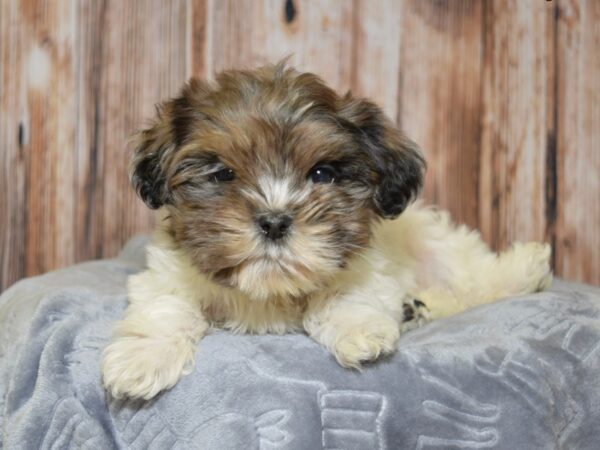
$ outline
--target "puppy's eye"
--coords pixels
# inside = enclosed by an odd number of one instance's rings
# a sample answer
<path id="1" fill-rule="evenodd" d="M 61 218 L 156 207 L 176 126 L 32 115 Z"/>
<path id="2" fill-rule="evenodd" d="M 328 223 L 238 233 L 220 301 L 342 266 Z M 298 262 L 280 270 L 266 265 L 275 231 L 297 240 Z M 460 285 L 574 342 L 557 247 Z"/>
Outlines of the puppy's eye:
<path id="1" fill-rule="evenodd" d="M 227 182 L 231 181 L 235 178 L 235 174 L 233 170 L 228 168 L 225 168 L 213 173 L 211 179 L 215 182 Z"/>
<path id="2" fill-rule="evenodd" d="M 328 165 L 317 165 L 309 172 L 308 176 L 312 181 L 314 183 L 332 183 L 336 180 L 337 176 L 336 170 L 332 167 Z"/>

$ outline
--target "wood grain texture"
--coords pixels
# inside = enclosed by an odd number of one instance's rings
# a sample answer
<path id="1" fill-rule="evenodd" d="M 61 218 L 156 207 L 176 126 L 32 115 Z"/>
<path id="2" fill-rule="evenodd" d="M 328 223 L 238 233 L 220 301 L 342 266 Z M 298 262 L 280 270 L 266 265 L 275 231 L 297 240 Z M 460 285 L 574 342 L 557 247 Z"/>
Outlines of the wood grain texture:
<path id="1" fill-rule="evenodd" d="M 478 226 L 478 175 L 480 142 L 482 23 L 482 2 L 474 0 L 443 2 L 432 0 L 411 0 L 404 3 L 400 65 L 400 109 L 399 122 L 404 129 L 422 148 L 428 162 L 424 196 L 427 201 L 452 211 L 456 220 L 474 227 Z"/>
<path id="2" fill-rule="evenodd" d="M 592 0 L 567 0 L 559 2 L 557 14 L 558 30 L 557 73 L 557 141 L 558 219 L 556 233 L 556 272 L 567 277 L 600 284 L 600 2 Z"/>
<path id="3" fill-rule="evenodd" d="M 16 13 L 21 27 L 20 41 L 21 65 L 14 68 L 20 72 L 21 82 L 18 92 L 18 108 L 22 113 L 21 127 L 27 139 L 22 142 L 27 183 L 21 207 L 26 209 L 25 238 L 23 242 L 25 249 L 25 274 L 41 273 L 54 267 L 56 260 L 68 265 L 75 261 L 75 242 L 72 237 L 75 226 L 73 191 L 75 173 L 75 147 L 77 112 L 75 91 L 76 80 L 77 54 L 75 48 L 76 36 L 74 29 L 76 22 L 76 11 L 73 3 L 45 1 L 33 1 L 18 5 Z"/>
<path id="4" fill-rule="evenodd" d="M 298 69 L 316 72 L 339 91 L 372 98 L 423 148 L 429 163 L 424 199 L 449 209 L 457 221 L 479 228 L 493 248 L 502 248 L 514 240 L 547 240 L 555 246 L 554 262 L 557 274 L 600 285 L 600 52 L 600 4 L 597 0 L 507 1 L 455 0 L 172 0 L 96 0 L 17 0 L 0 2 L 0 272 L 0 291 L 20 278 L 87 259 L 114 256 L 131 235 L 153 229 L 153 215 L 134 194 L 128 183 L 129 137 L 153 115 L 153 105 L 174 94 L 188 76 L 211 77 L 221 69 L 275 62 L 287 56 Z"/>
<path id="5" fill-rule="evenodd" d="M 336 0 L 294 2 L 294 17 L 286 17 L 285 8 L 286 2 L 278 0 L 246 1 L 239 2 L 234 0 L 218 1 L 210 0 L 207 4 L 206 10 L 208 21 L 206 40 L 205 61 L 201 66 L 205 71 L 193 75 L 202 76 L 211 76 L 224 69 L 238 67 L 252 67 L 263 64 L 276 62 L 288 57 L 290 62 L 299 69 L 316 72 L 339 90 L 347 90 L 350 85 L 350 68 L 352 32 L 352 2 Z"/>
<path id="6" fill-rule="evenodd" d="M 2 247 L 0 290 L 23 276 L 32 275 L 87 259 L 115 255 L 132 234 L 151 231 L 153 222 L 152 215 L 129 188 L 127 168 L 130 155 L 127 144 L 130 135 L 152 116 L 156 102 L 175 93 L 186 78 L 187 1 L 116 1 L 80 2 L 31 0 L 20 2 L 0 2 L 0 9 L 2 115 L 0 134 L 2 146 L 0 207 L 8 213 L 0 217 L 0 236 Z"/>
<path id="7" fill-rule="evenodd" d="M 154 104 L 177 93 L 186 78 L 186 1 L 111 1 L 107 7 L 100 66 L 100 97 L 98 101 L 98 116 L 90 126 L 97 126 L 97 146 L 99 153 L 95 166 L 91 168 L 90 176 L 102 187 L 92 188 L 92 192 L 99 189 L 102 194 L 89 222 L 97 224 L 99 228 L 95 234 L 102 254 L 116 254 L 132 232 L 148 231 L 154 216 L 136 196 L 130 186 L 127 176 L 131 149 L 127 145 L 132 133 L 144 125 L 154 114 Z"/>
<path id="8" fill-rule="evenodd" d="M 400 57 L 403 11 L 402 2 L 395 0 L 383 0 L 376 2 L 365 0 L 355 0 L 352 12 L 352 48 L 350 66 L 350 86 L 353 94 L 370 98 L 383 108 L 387 115 L 394 120 L 398 120 L 398 112 L 400 89 Z"/>
<path id="9" fill-rule="evenodd" d="M 27 166 L 29 157 L 26 150 L 30 137 L 26 114 L 21 95 L 25 88 L 25 81 L 22 67 L 27 63 L 24 54 L 24 28 L 18 25 L 19 5 L 15 2 L 0 2 L 0 173 L 0 290 L 25 275 L 25 254 L 27 219 Z"/>
<path id="10" fill-rule="evenodd" d="M 544 240 L 546 236 L 546 152 L 548 144 L 548 116 L 553 114 L 548 100 L 552 48 L 551 34 L 546 31 L 553 26 L 553 5 L 549 2 L 525 2 L 514 0 L 510 1 L 485 3 L 485 53 L 483 77 L 483 92 L 480 203 L 480 228 L 485 239 L 498 249 L 504 248 L 515 240 Z"/>

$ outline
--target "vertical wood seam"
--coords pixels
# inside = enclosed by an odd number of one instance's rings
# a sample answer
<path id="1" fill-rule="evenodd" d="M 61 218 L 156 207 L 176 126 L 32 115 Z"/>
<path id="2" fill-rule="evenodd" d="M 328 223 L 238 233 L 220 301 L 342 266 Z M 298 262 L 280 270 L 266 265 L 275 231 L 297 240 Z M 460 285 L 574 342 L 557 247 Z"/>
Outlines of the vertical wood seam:
<path id="1" fill-rule="evenodd" d="M 487 39 L 487 14 L 488 2 L 482 2 L 480 19 L 481 25 L 480 29 L 481 33 L 480 38 L 481 42 L 480 65 L 479 78 L 480 76 L 479 97 L 479 117 L 476 141 L 478 145 L 476 164 L 476 184 L 477 188 L 476 203 L 476 208 L 477 230 L 481 230 L 481 215 L 483 206 L 481 197 L 482 183 L 482 178 L 481 174 L 483 153 L 484 123 L 486 111 L 485 96 L 485 86 Z"/>
<path id="2" fill-rule="evenodd" d="M 558 209 L 557 198 L 558 193 L 557 150 L 558 116 L 559 74 L 558 61 L 559 57 L 558 50 L 558 24 L 560 12 L 558 2 L 554 2 L 553 7 L 552 24 L 552 61 L 551 65 L 552 69 L 552 93 L 551 126 L 548 132 L 547 140 L 546 157 L 545 198 L 546 240 L 550 242 L 552 250 L 551 261 L 552 268 L 556 270 L 556 225 Z"/>
<path id="3" fill-rule="evenodd" d="M 92 67 L 94 68 L 92 84 L 93 118 L 90 143 L 89 156 L 89 172 L 86 185 L 86 195 L 87 201 L 84 225 L 85 235 L 90 235 L 95 209 L 91 206 L 100 204 L 103 202 L 95 202 L 95 195 L 97 187 L 98 171 L 98 159 L 100 150 L 99 146 L 100 142 L 101 89 L 102 75 L 104 56 L 104 40 L 102 37 L 102 30 L 105 30 L 107 5 L 106 0 L 103 0 L 100 9 L 98 24 L 99 37 L 94 44 Z M 91 257 L 97 258 L 103 256 L 102 240 L 98 239 L 92 251 Z M 102 214 L 97 216 L 97 220 L 103 221 Z M 100 189 L 100 195 L 102 195 L 102 189 Z"/>
<path id="4" fill-rule="evenodd" d="M 478 217 L 478 229 L 483 233 L 483 215 L 485 210 L 489 222 L 485 231 L 490 247 L 496 250 L 498 246 L 498 237 L 495 225 L 497 221 L 496 188 L 496 174 L 493 169 L 494 165 L 495 157 L 493 149 L 489 149 L 488 159 L 481 165 L 481 161 L 484 155 L 485 139 L 486 135 L 485 131 L 489 132 L 488 114 L 489 102 L 488 96 L 491 94 L 487 91 L 488 75 L 489 70 L 492 77 L 493 75 L 488 66 L 494 62 L 489 60 L 493 58 L 495 41 L 493 36 L 488 36 L 489 33 L 494 33 L 495 24 L 493 18 L 493 4 L 484 1 L 482 5 L 482 48 L 481 61 L 482 69 L 480 74 L 481 78 L 481 110 L 480 114 L 481 132 L 479 139 L 479 158 L 480 162 L 479 171 L 483 170 L 484 166 L 488 168 L 491 166 L 487 179 L 483 178 L 481 173 L 479 174 L 478 191 L 478 202 L 479 206 Z M 489 198 L 484 198 L 485 194 L 482 189 L 489 189 Z M 484 187 L 483 183 L 487 183 Z"/>

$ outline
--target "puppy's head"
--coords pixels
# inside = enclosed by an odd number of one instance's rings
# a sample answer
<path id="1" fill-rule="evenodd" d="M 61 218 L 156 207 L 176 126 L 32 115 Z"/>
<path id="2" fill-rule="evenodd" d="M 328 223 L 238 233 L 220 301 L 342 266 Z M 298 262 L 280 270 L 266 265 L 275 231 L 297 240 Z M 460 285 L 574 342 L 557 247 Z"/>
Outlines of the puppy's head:
<path id="1" fill-rule="evenodd" d="M 163 104 L 152 127 L 141 133 L 132 166 L 132 182 L 141 197 L 150 208 L 167 207 L 170 217 L 170 231 L 177 245 L 189 254 L 197 268 L 219 283 L 236 288 L 257 299 L 273 296 L 299 296 L 320 288 L 354 256 L 368 246 L 371 226 L 378 218 L 393 218 L 402 212 L 421 187 L 424 163 L 417 148 L 384 115 L 378 107 L 366 100 L 339 96 L 316 76 L 277 65 L 250 71 L 227 71 L 217 76 L 214 84 L 192 79 L 183 89 L 180 96 Z"/>

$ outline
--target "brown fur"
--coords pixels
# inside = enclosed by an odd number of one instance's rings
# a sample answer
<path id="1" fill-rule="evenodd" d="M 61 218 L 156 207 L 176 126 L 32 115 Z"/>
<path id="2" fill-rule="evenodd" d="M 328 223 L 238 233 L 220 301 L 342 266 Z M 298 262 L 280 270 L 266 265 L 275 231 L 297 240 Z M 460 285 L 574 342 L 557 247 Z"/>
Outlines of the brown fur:
<path id="1" fill-rule="evenodd" d="M 368 245 L 372 222 L 381 216 L 388 218 L 399 214 L 420 189 L 424 163 L 416 147 L 393 126 L 376 106 L 365 100 L 338 95 L 313 74 L 300 73 L 281 64 L 251 71 L 229 71 L 219 74 L 214 84 L 192 79 L 178 97 L 163 104 L 154 125 L 141 133 L 132 168 L 132 181 L 141 196 L 151 208 L 166 206 L 170 216 L 170 232 L 179 246 L 187 251 L 197 268 L 222 284 L 237 286 L 239 273 L 250 263 L 263 259 L 269 268 L 263 276 L 315 279 L 314 268 L 293 258 L 286 264 L 285 252 L 264 241 L 256 230 L 255 220 L 266 209 L 260 179 L 286 179 L 290 190 L 308 193 L 301 201 L 287 203 L 284 212 L 293 218 L 294 232 L 322 243 L 321 256 L 331 267 L 344 267 L 349 257 Z M 312 168 L 323 163 L 331 165 L 338 173 L 334 183 L 316 184 L 307 190 L 308 177 Z M 214 181 L 215 172 L 225 168 L 232 169 L 235 179 L 225 182 Z"/>

